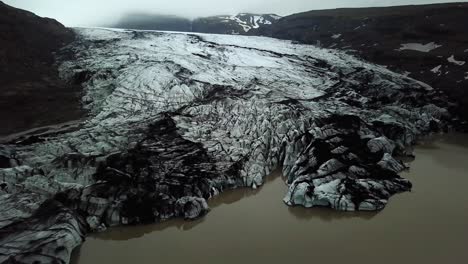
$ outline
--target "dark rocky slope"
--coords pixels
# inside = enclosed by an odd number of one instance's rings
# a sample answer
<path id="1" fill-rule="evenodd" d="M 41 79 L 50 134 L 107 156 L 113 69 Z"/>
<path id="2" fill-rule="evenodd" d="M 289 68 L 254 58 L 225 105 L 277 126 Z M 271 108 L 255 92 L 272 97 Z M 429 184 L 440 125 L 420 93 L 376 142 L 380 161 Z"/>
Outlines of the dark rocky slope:
<path id="1" fill-rule="evenodd" d="M 387 66 L 392 70 L 397 71 L 424 82 L 447 93 L 452 100 L 459 103 L 458 113 L 468 119 L 468 3 L 452 3 L 447 4 L 370 8 L 342 9 L 313 11 L 293 15 L 285 17 L 270 27 L 264 27 L 252 33 L 271 36 L 277 38 L 296 40 L 304 43 L 315 44 L 327 48 L 332 48 L 349 51 L 371 62 Z M 405 47 L 401 45 L 412 44 Z"/>
<path id="2" fill-rule="evenodd" d="M 53 19 L 39 17 L 29 12 L 11 7 L 0 2 L 0 132 L 0 136 L 42 126 L 55 124 L 80 118 L 82 114 L 80 106 L 80 86 L 69 85 L 59 78 L 57 68 L 54 64 L 54 53 L 69 43 L 74 39 L 74 33 Z"/>
<path id="3" fill-rule="evenodd" d="M 192 32 L 208 33 L 223 34 L 230 34 L 249 35 L 251 31 L 257 30 L 265 26 L 275 24 L 281 17 L 274 14 L 260 14 L 242 13 L 234 16 L 216 16 L 200 18 L 194 20 L 193 23 Z"/>

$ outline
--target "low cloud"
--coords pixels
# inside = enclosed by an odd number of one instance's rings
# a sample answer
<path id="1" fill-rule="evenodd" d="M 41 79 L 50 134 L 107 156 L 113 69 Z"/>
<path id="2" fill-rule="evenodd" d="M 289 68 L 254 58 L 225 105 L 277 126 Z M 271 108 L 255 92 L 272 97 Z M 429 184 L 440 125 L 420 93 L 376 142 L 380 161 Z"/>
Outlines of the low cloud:
<path id="1" fill-rule="evenodd" d="M 317 9 L 323 9 L 345 7 L 382 6 L 413 4 L 421 4 L 443 2 L 453 2 L 451 1 L 409 0 L 330 0 L 326 1 L 320 0 L 240 0 L 233 1 L 229 0 L 138 0 L 42 0 L 4 0 L 5 3 L 13 6 L 31 11 L 41 16 L 52 17 L 68 26 L 93 26 L 113 23 L 117 21 L 124 15 L 128 13 L 140 12 L 160 14 L 168 14 L 181 16 L 191 18 L 214 15 L 227 14 L 235 14 L 241 12 L 264 13 L 275 13 L 281 15 L 288 15 L 294 13 Z"/>

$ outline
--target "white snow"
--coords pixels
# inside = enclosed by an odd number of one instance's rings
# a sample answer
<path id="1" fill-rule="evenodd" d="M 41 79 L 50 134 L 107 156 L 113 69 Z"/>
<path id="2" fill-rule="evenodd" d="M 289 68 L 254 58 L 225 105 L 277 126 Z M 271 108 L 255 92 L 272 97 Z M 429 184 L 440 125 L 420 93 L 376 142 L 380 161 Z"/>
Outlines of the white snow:
<path id="1" fill-rule="evenodd" d="M 466 62 L 464 61 L 460 61 L 456 60 L 454 55 L 453 55 L 447 59 L 447 61 L 454 64 L 459 66 L 463 66 Z"/>
<path id="2" fill-rule="evenodd" d="M 439 45 L 433 42 L 431 42 L 426 44 L 416 43 L 411 43 L 401 44 L 400 50 L 399 48 L 398 51 L 409 50 L 417 51 L 422 52 L 429 52 L 442 46 L 443 45 Z"/>
<path id="3" fill-rule="evenodd" d="M 440 70 L 442 66 L 443 65 L 439 65 L 435 67 L 436 68 L 431 69 L 431 73 L 432 72 L 436 74 L 440 74 L 442 72 Z"/>
<path id="4" fill-rule="evenodd" d="M 341 34 L 335 34 L 331 37 L 334 39 L 337 39 L 341 37 L 343 35 Z"/>
<path id="5" fill-rule="evenodd" d="M 263 15 L 251 15 L 243 13 L 240 13 L 240 14 L 227 17 L 220 17 L 222 20 L 222 22 L 228 22 L 233 21 L 235 22 L 242 27 L 244 32 L 248 32 L 252 29 L 254 29 L 258 28 L 262 25 L 268 25 L 272 24 L 272 21 L 268 20 L 270 19 Z M 277 20 L 281 18 L 281 17 L 273 15 L 271 15 L 271 19 Z M 246 16 L 248 20 L 246 22 Z"/>
<path id="6" fill-rule="evenodd" d="M 267 20 L 263 17 L 261 17 L 261 19 L 259 21 L 260 24 L 270 25 L 273 23 L 271 21 Z"/>
<path id="7" fill-rule="evenodd" d="M 246 32 L 250 31 L 252 28 L 253 27 L 249 25 L 244 21 L 239 18 L 240 17 L 233 15 L 235 16 L 231 16 L 230 19 L 235 21 L 236 22 L 242 27 L 244 28 L 242 29 Z"/>
<path id="8" fill-rule="evenodd" d="M 262 16 L 254 15 L 254 17 L 253 15 L 251 19 L 253 27 L 254 28 L 259 28 L 259 24 L 258 24 L 263 17 Z"/>
<path id="9" fill-rule="evenodd" d="M 201 36 L 208 41 L 224 45 L 231 45 L 268 51 L 284 54 L 298 56 L 303 58 L 312 57 L 328 61 L 332 61 L 340 66 L 346 66 L 351 61 L 361 65 L 361 67 L 370 68 L 370 64 L 364 63 L 352 56 L 336 50 L 326 49 L 320 48 L 318 44 L 317 46 L 298 44 L 293 44 L 293 41 L 281 40 L 273 38 L 253 36 L 235 36 L 216 34 L 209 34 L 197 33 L 193 35 Z M 380 67 L 380 70 L 388 71 L 384 67 Z"/>

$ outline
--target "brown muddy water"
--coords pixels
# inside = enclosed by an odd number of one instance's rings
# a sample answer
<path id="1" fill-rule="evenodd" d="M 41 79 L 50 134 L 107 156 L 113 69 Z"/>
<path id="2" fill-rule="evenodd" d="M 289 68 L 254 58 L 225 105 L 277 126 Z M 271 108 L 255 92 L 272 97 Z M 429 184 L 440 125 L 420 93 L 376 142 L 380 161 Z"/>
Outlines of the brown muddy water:
<path id="1" fill-rule="evenodd" d="M 267 183 L 260 190 L 238 190 L 225 193 L 208 202 L 212 210 L 205 218 L 192 222 L 175 220 L 160 224 L 134 227 L 115 228 L 92 236 L 73 255 L 72 264 L 128 264 L 145 264 L 160 263 L 164 264 L 201 263 L 211 264 L 250 263 L 305 263 L 323 262 L 328 264 L 339 263 L 353 264 L 420 263 L 468 263 L 468 135 L 450 134 L 423 141 L 416 149 L 416 160 L 411 163 L 411 170 L 402 174 L 413 181 L 413 192 L 393 196 L 385 210 L 378 213 L 346 213 L 323 209 L 289 208 L 281 202 L 287 188 L 278 174 L 270 176 Z"/>

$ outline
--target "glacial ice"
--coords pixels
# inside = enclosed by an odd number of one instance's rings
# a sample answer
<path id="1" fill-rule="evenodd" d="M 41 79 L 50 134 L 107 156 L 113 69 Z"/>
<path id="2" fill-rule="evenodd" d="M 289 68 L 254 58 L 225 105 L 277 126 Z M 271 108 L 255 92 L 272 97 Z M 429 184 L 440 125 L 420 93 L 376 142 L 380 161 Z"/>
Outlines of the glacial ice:
<path id="1" fill-rule="evenodd" d="M 18 261 L 68 262 L 71 250 L 81 243 L 86 233 L 117 225 L 164 221 L 172 217 L 197 218 L 209 211 L 206 200 L 226 190 L 246 186 L 257 189 L 274 169 L 281 168 L 290 188 L 283 201 L 289 205 L 306 207 L 323 206 L 345 211 L 383 209 L 391 195 L 411 189 L 411 183 L 397 174 L 406 167 L 394 155 L 407 153 L 407 148 L 420 136 L 446 127 L 449 116 L 440 94 L 420 82 L 340 52 L 271 38 L 85 28 L 77 28 L 78 39 L 59 54 L 61 76 L 68 80 L 82 83 L 84 90 L 83 105 L 89 112 L 89 118 L 73 131 L 24 136 L 0 147 L 0 160 L 4 166 L 0 170 L 0 237 L 0 262 L 10 259 Z M 29 247 L 34 249 L 34 255 L 26 252 Z M 23 235 L 33 242 L 24 243 Z"/>

